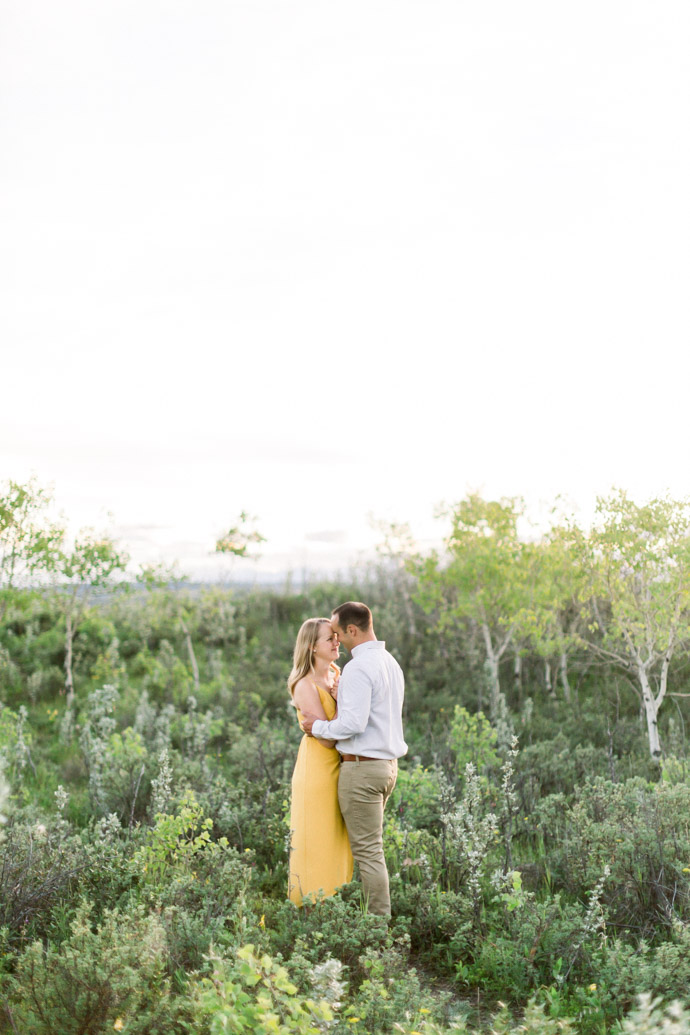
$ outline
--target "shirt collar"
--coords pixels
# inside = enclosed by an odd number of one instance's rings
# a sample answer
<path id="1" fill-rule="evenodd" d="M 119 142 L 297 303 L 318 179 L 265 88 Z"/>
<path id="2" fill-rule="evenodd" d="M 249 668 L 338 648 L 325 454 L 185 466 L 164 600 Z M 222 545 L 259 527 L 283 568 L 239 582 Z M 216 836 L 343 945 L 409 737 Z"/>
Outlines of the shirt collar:
<path id="1" fill-rule="evenodd" d="M 362 652 L 368 649 L 385 649 L 385 641 L 371 640 L 373 641 L 366 641 L 353 647 L 351 653 L 353 657 L 359 652 Z"/>

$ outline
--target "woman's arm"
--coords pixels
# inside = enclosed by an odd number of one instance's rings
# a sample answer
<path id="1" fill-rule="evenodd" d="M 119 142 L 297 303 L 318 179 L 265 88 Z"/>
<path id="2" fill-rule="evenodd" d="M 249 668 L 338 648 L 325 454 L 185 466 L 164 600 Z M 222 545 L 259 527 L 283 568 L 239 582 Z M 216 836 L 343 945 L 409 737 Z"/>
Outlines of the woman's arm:
<path id="1" fill-rule="evenodd" d="M 293 699 L 297 707 L 302 714 L 308 713 L 313 716 L 317 716 L 325 720 L 327 719 L 318 691 L 312 682 L 305 677 L 298 682 L 295 687 L 293 693 Z M 336 741 L 317 738 L 325 746 L 334 748 Z"/>

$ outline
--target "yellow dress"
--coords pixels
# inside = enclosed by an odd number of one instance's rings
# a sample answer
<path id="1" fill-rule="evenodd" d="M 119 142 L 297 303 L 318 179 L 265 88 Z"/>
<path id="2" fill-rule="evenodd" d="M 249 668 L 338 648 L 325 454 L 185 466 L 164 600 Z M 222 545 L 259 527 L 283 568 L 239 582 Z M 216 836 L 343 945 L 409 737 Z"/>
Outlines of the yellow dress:
<path id="1" fill-rule="evenodd" d="M 290 824 L 291 835 L 288 898 L 300 907 L 304 895 L 311 894 L 315 897 L 332 895 L 337 888 L 351 880 L 353 873 L 353 860 L 346 828 L 338 803 L 339 754 L 335 748 L 326 747 L 316 739 L 305 734 L 301 741 L 292 779 L 292 790 Z M 328 691 L 316 686 L 327 720 L 335 717 L 336 703 Z M 297 713 L 301 724 L 302 716 L 298 709 Z"/>

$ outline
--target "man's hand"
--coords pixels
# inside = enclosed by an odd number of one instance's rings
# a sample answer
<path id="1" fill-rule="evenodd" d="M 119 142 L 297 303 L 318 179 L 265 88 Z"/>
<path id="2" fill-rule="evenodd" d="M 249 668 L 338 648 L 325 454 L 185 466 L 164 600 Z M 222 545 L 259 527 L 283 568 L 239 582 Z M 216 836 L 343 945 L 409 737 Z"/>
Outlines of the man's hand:
<path id="1" fill-rule="evenodd" d="M 301 727 L 308 736 L 313 736 L 312 729 L 313 723 L 317 720 L 318 716 L 316 716 L 307 712 L 308 713 L 302 713 L 302 718 Z"/>

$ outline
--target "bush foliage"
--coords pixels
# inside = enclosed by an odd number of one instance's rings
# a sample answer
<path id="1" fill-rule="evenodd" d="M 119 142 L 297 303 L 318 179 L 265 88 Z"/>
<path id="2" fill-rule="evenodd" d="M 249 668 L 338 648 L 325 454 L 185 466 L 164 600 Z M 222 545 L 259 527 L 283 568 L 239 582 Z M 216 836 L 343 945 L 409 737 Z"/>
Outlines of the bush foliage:
<path id="1" fill-rule="evenodd" d="M 480 629 L 466 616 L 471 594 L 445 607 L 448 586 L 407 560 L 352 574 L 351 581 L 288 592 L 194 588 L 118 589 L 87 600 L 72 642 L 73 701 L 63 693 L 65 611 L 52 590 L 4 589 L 0 606 L 0 815 L 0 1032 L 69 1033 L 332 1033 L 577 1032 L 690 1032 L 690 769 L 686 764 L 684 698 L 658 718 L 665 755 L 651 759 L 640 699 L 615 665 L 603 666 L 583 645 L 582 629 L 565 642 L 553 627 L 538 629 L 535 609 L 495 668 L 487 668 Z M 405 727 L 410 749 L 386 813 L 384 834 L 394 912 L 390 924 L 365 912 L 357 879 L 332 897 L 297 909 L 286 899 L 289 782 L 300 736 L 284 685 L 300 621 L 347 599 L 366 599 L 375 611 L 377 633 L 401 659 L 407 678 Z M 567 679 L 555 680 L 552 647 L 568 660 Z M 514 541 L 506 530 L 505 571 L 513 571 Z M 679 656 L 669 677 L 682 689 L 685 671 Z"/>

